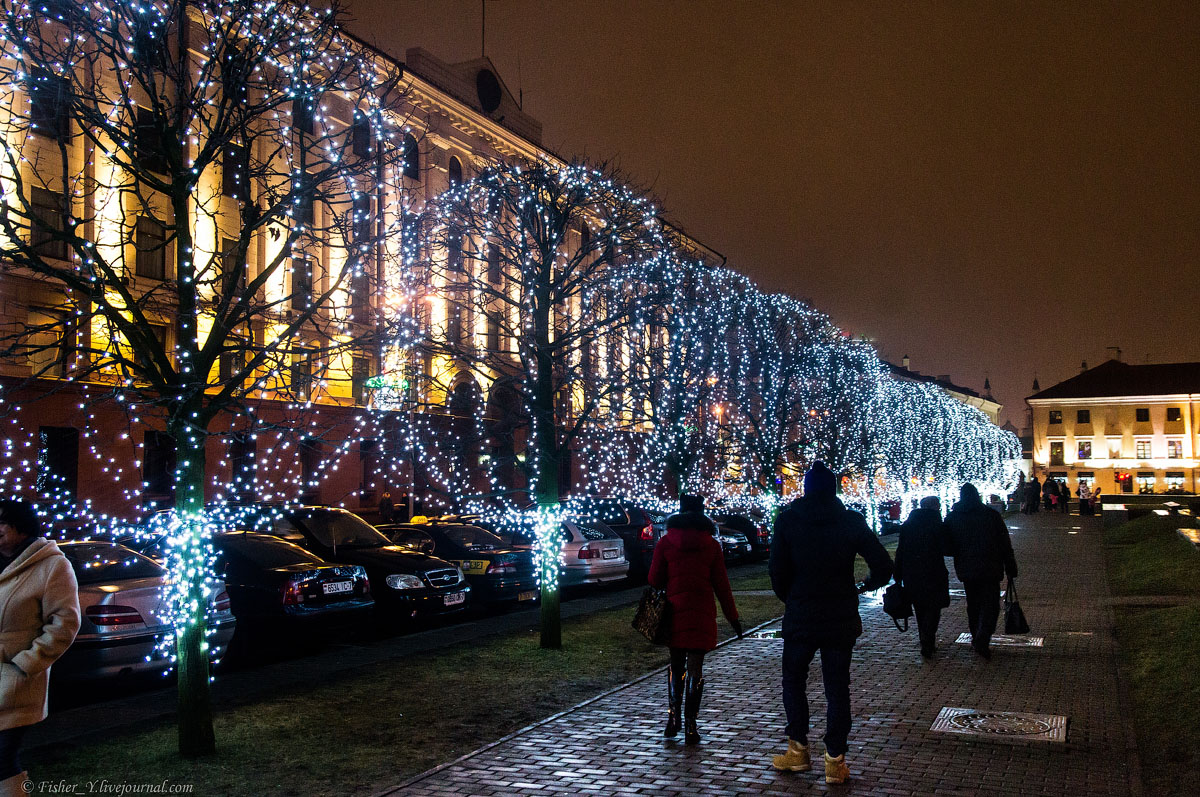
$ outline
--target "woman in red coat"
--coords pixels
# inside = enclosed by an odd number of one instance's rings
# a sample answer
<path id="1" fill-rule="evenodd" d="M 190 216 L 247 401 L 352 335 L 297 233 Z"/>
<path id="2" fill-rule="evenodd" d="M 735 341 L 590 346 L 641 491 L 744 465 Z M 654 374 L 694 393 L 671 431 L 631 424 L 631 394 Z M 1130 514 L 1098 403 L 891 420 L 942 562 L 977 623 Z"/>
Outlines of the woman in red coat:
<path id="1" fill-rule="evenodd" d="M 740 638 L 742 629 L 727 576 L 721 545 L 715 538 L 716 526 L 703 513 L 703 502 L 699 496 L 682 496 L 680 512 L 667 520 L 667 533 L 656 545 L 648 575 L 648 584 L 666 591 L 671 609 L 670 664 L 668 675 L 668 720 L 664 735 L 671 739 L 678 735 L 682 705 L 686 722 L 685 743 L 695 744 L 700 741 L 696 720 L 703 689 L 702 665 L 705 653 L 717 646 L 717 631 L 714 593 L 719 600 L 724 614 Z"/>

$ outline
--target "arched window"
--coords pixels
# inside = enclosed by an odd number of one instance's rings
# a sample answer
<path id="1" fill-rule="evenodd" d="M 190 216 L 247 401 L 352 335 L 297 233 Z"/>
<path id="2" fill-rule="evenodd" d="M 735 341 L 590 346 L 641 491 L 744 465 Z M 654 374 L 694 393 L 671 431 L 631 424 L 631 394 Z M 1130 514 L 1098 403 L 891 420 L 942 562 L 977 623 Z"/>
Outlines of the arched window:
<path id="1" fill-rule="evenodd" d="M 415 180 L 419 180 L 420 171 L 419 152 L 417 142 L 415 138 L 412 134 L 405 134 L 403 141 L 403 156 L 404 162 L 403 175 L 408 178 Z"/>
<path id="2" fill-rule="evenodd" d="M 449 187 L 453 188 L 462 184 L 463 180 L 463 168 L 461 163 L 457 157 L 451 156 L 448 162 L 448 177 Z"/>

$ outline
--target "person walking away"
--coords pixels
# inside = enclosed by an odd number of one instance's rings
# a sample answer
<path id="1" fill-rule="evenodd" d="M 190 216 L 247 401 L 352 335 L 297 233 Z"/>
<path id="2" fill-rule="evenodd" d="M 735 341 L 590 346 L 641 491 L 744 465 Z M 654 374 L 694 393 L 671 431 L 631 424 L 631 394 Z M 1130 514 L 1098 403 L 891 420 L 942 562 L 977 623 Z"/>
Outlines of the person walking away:
<path id="1" fill-rule="evenodd" d="M 1093 514 L 1091 503 L 1091 492 L 1087 482 L 1081 479 L 1077 491 L 1080 502 L 1079 512 L 1081 516 L 1089 516 Z"/>
<path id="2" fill-rule="evenodd" d="M 1071 493 L 1068 480 L 1065 476 L 1059 486 L 1059 505 L 1060 509 L 1063 514 L 1069 514 L 1069 508 Z"/>
<path id="3" fill-rule="evenodd" d="M 647 579 L 649 585 L 665 590 L 671 607 L 670 664 L 668 671 L 668 720 L 663 736 L 674 739 L 679 733 L 682 707 L 685 724 L 685 744 L 698 744 L 701 740 L 698 728 L 697 717 L 704 687 L 703 662 L 705 654 L 717 646 L 717 630 L 714 594 L 720 603 L 723 614 L 741 639 L 743 632 L 726 571 L 721 545 L 715 538 L 716 526 L 703 512 L 703 502 L 699 496 L 682 496 L 680 502 L 681 512 L 668 518 L 666 534 L 655 547 Z"/>
<path id="4" fill-rule="evenodd" d="M 1043 484 L 1044 509 L 1049 512 L 1054 511 L 1058 489 L 1057 481 L 1047 474 Z"/>
<path id="5" fill-rule="evenodd" d="M 1102 510 L 1102 503 L 1101 498 L 1102 488 L 1098 485 L 1090 486 L 1091 494 L 1091 505 L 1093 513 Z"/>
<path id="6" fill-rule="evenodd" d="M 931 658 L 936 650 L 936 636 L 941 611 L 950 605 L 948 575 L 943 557 L 949 553 L 949 545 L 941 515 L 940 500 L 935 495 L 923 498 L 918 509 L 914 510 L 900 527 L 893 577 L 896 583 L 901 584 L 912 603 L 917 624 L 921 655 L 926 659 Z"/>
<path id="7" fill-rule="evenodd" d="M 1041 494 L 1041 485 L 1036 475 L 1033 475 L 1027 488 L 1025 510 L 1025 514 L 1033 514 L 1038 511 Z"/>
<path id="8" fill-rule="evenodd" d="M 394 505 L 390 491 L 385 490 L 380 499 L 378 507 L 380 522 L 386 524 L 392 522 L 394 517 Z"/>
<path id="9" fill-rule="evenodd" d="M 960 490 L 960 498 L 945 520 L 957 577 L 963 582 L 966 595 L 968 617 L 973 647 L 985 659 L 990 659 L 990 640 L 995 631 L 1000 609 L 1000 582 L 1006 572 L 1011 579 L 1017 576 L 1017 566 L 1008 530 L 1000 514 L 983 504 L 977 489 L 972 483 L 965 483 Z"/>
<path id="10" fill-rule="evenodd" d="M 886 585 L 892 573 L 892 560 L 861 514 L 847 509 L 836 496 L 836 477 L 820 460 L 804 475 L 804 494 L 781 512 L 775 523 L 768 568 L 774 592 L 785 603 L 782 696 L 787 717 L 788 750 L 772 759 L 776 770 L 806 771 L 812 768 L 808 746 L 809 708 L 806 692 L 808 670 L 816 652 L 820 652 L 823 683 L 827 701 L 824 763 L 827 783 L 842 783 L 850 777 L 846 757 L 851 721 L 849 681 L 852 649 L 863 628 L 858 611 L 858 593 Z M 854 564 L 856 555 L 864 558 L 870 569 L 870 576 L 861 589 L 855 585 Z"/>
<path id="11" fill-rule="evenodd" d="M 0 797 L 30 794 L 32 784 L 19 763 L 19 749 L 24 736 L 30 726 L 46 718 L 48 711 L 48 688 L 50 667 L 71 645 L 80 626 L 77 582 L 71 565 L 55 543 L 43 537 L 39 520 L 31 505 L 18 500 L 4 499 L 0 501 Z"/>

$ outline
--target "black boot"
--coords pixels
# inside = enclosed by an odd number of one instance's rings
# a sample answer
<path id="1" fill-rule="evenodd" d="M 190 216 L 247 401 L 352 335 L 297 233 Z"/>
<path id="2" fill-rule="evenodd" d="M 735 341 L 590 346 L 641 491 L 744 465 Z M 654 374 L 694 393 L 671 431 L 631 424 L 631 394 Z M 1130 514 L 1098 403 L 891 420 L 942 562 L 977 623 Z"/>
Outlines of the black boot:
<path id="1" fill-rule="evenodd" d="M 702 696 L 704 683 L 703 679 L 694 679 L 689 676 L 686 680 L 685 721 L 685 743 L 691 745 L 700 743 L 701 739 L 697 725 L 697 715 Z"/>
<path id="2" fill-rule="evenodd" d="M 668 721 L 663 735 L 667 738 L 675 738 L 678 734 L 682 721 L 682 708 L 684 693 L 684 673 L 677 673 L 669 667 L 668 672 Z"/>

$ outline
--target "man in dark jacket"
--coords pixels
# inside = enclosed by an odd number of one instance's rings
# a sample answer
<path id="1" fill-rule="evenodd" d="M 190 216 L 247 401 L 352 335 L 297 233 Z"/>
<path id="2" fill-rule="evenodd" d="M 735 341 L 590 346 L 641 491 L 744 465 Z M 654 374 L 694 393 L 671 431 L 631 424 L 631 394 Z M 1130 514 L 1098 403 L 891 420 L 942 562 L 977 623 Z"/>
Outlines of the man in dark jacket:
<path id="1" fill-rule="evenodd" d="M 858 612 L 858 592 L 885 586 L 893 570 L 890 557 L 861 514 L 846 509 L 836 495 L 836 476 L 821 462 L 815 462 L 804 478 L 804 495 L 782 511 L 775 523 L 769 566 L 774 593 L 784 602 L 783 700 L 787 717 L 788 751 L 773 758 L 773 765 L 779 770 L 806 771 L 812 767 L 807 746 L 810 713 L 805 688 L 809 667 L 818 649 L 821 655 L 822 675 L 827 701 L 827 718 L 825 763 L 827 783 L 842 783 L 850 776 L 845 756 L 851 723 L 849 685 L 851 652 L 863 627 Z M 870 577 L 860 591 L 854 580 L 854 560 L 860 554 L 870 567 Z"/>
<path id="2" fill-rule="evenodd" d="M 960 499 L 946 518 L 946 524 L 954 557 L 955 571 L 965 588 L 969 623 L 975 650 L 986 659 L 990 657 L 990 639 L 995 630 L 999 615 L 1000 582 L 1006 572 L 1011 579 L 1017 576 L 1017 565 L 1008 531 L 1001 514 L 983 504 L 979 492 L 972 483 L 966 483 L 961 488 Z"/>
<path id="3" fill-rule="evenodd" d="M 912 603 L 917 624 L 921 655 L 930 659 L 936 649 L 936 634 L 942 609 L 949 606 L 948 573 L 944 561 L 949 545 L 941 515 L 940 502 L 937 496 L 929 496 L 921 500 L 920 507 L 912 512 L 900 528 L 898 546 L 896 551 L 894 578 L 897 584 L 901 584 Z"/>

